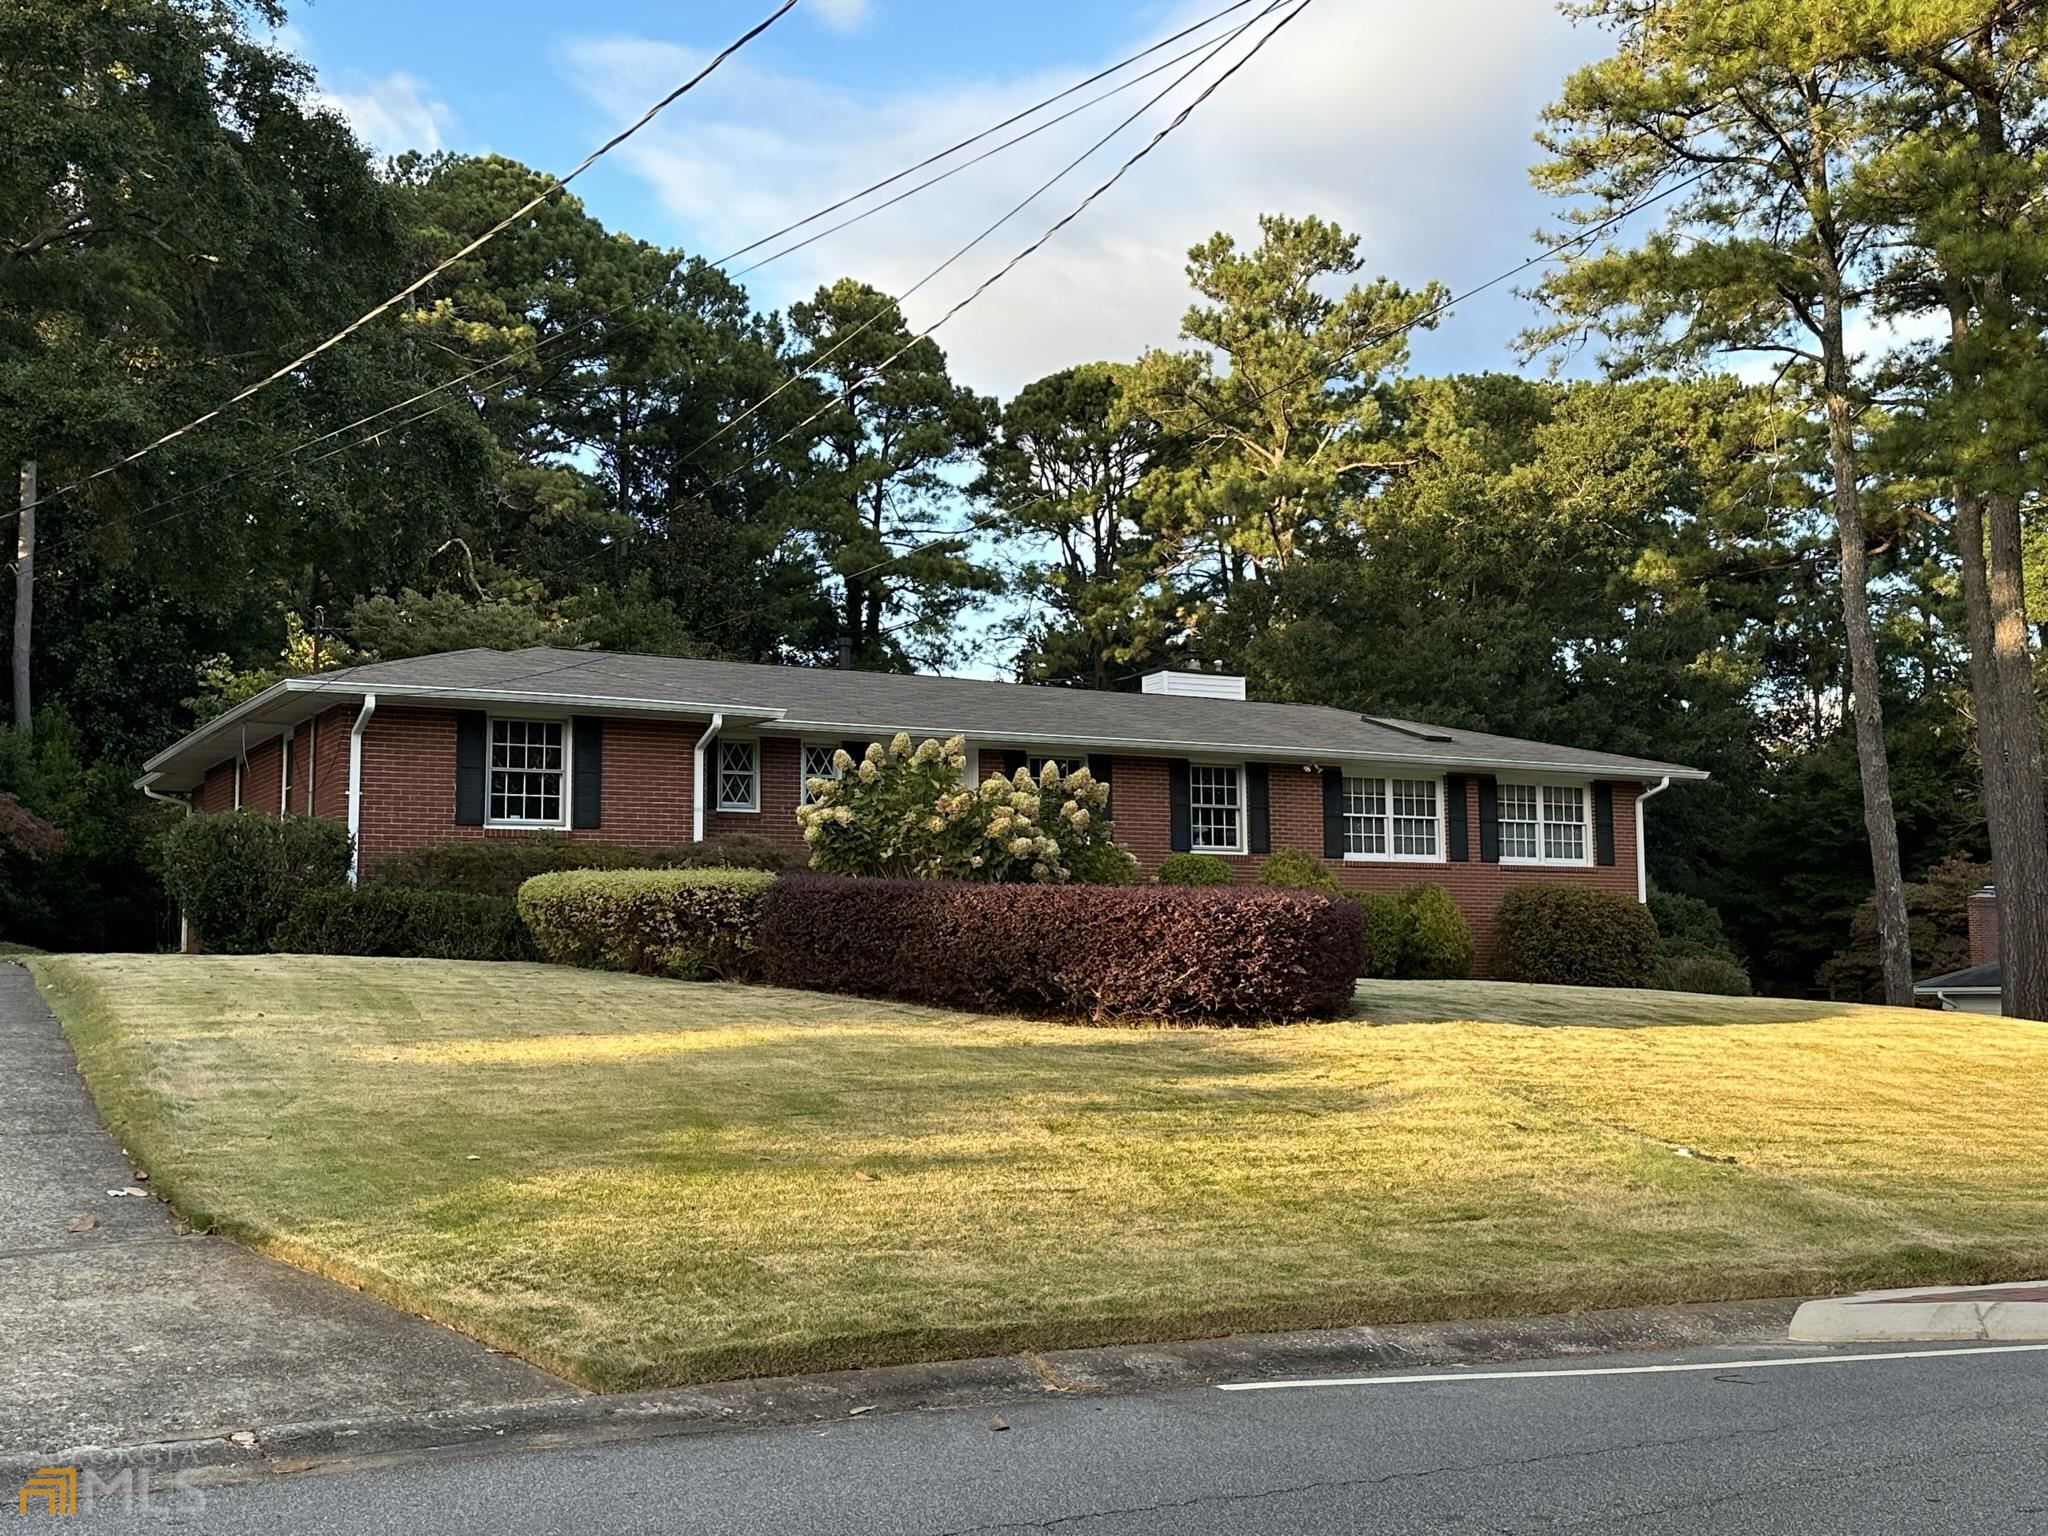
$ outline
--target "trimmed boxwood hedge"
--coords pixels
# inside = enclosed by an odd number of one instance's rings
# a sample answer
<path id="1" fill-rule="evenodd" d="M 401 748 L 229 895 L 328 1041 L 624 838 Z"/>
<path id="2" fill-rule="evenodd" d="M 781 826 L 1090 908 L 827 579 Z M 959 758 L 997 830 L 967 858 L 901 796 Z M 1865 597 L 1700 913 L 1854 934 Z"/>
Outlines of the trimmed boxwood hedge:
<path id="1" fill-rule="evenodd" d="M 1219 856 L 1203 853 L 1175 853 L 1167 856 L 1161 863 L 1157 877 L 1158 883 L 1170 886 L 1194 887 L 1231 885 L 1234 881 L 1231 865 Z"/>
<path id="2" fill-rule="evenodd" d="M 1350 900 L 1276 889 L 1191 890 L 1166 887 L 1009 886 L 800 875 L 784 877 L 769 891 L 760 931 L 764 979 L 778 986 L 859 994 L 974 1010 L 1020 1012 L 1102 1020 L 1165 1020 L 1251 1023 L 1335 1016 L 1350 1003 L 1361 960 L 1360 909 Z"/>
<path id="3" fill-rule="evenodd" d="M 534 961 L 539 956 L 511 898 L 364 886 L 313 891 L 301 899 L 278 933 L 276 947 L 283 952 L 374 957 L 412 957 L 483 961 Z"/>
<path id="4" fill-rule="evenodd" d="M 521 886 L 516 905 L 543 957 L 556 963 L 664 976 L 681 980 L 753 980 L 759 973 L 757 938 L 764 900 L 777 878 L 768 872 L 731 869 L 696 870 L 566 871 L 537 876 Z"/>
<path id="5" fill-rule="evenodd" d="M 807 856 L 800 848 L 778 843 L 758 833 L 730 834 L 675 848 L 653 849 L 580 841 L 545 833 L 469 840 L 419 847 L 379 862 L 370 875 L 376 885 L 409 889 L 450 891 L 512 898 L 526 881 L 540 874 L 569 870 L 736 868 L 778 871 L 802 867 Z"/>
<path id="6" fill-rule="evenodd" d="M 1513 889 L 1502 900 L 1497 911 L 1494 973 L 1503 980 L 1541 984 L 1640 988 L 1650 985 L 1660 943 L 1656 922 L 1642 904 L 1624 895 L 1575 885 L 1534 884 Z"/>
<path id="7" fill-rule="evenodd" d="M 174 823 L 162 838 L 166 889 L 189 921 L 201 947 L 217 953 L 262 953 L 275 949 L 278 930 L 307 892 L 345 884 L 352 848 L 346 827 L 334 820 L 307 816 L 275 817 L 239 812 L 188 815 Z"/>

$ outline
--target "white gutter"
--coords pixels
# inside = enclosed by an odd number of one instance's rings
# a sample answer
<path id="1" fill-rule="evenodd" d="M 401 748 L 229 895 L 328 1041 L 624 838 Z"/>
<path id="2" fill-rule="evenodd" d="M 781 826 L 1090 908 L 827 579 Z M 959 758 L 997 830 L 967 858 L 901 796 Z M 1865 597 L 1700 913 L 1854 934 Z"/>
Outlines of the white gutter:
<path id="1" fill-rule="evenodd" d="M 1635 828 L 1635 845 L 1638 881 L 1638 903 L 1647 904 L 1647 875 L 1644 802 L 1668 789 L 1673 776 L 1666 774 L 1655 787 L 1639 792 L 1634 804 Z"/>
<path id="2" fill-rule="evenodd" d="M 347 825 L 351 842 L 349 883 L 352 887 L 358 883 L 361 863 L 361 791 L 364 731 L 376 709 L 378 696 L 374 693 L 366 693 L 351 730 L 350 746 Z"/>
<path id="3" fill-rule="evenodd" d="M 705 773 L 707 746 L 718 735 L 724 722 L 723 712 L 714 712 L 708 726 L 696 742 L 693 760 L 693 841 L 700 843 L 704 840 L 706 810 Z"/>

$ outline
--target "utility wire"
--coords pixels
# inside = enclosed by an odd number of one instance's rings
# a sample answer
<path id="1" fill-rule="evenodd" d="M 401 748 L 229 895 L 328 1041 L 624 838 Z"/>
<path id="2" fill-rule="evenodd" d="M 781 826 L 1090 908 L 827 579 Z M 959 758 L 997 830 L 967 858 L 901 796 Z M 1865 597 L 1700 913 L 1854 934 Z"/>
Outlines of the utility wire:
<path id="1" fill-rule="evenodd" d="M 696 87 L 730 57 L 793 9 L 800 0 L 783 0 L 779 7 L 719 52 L 696 73 L 647 109 L 639 118 L 590 153 L 566 175 L 552 180 L 520 207 L 433 268 L 305 352 L 208 411 L 108 465 L 40 497 L 17 511 L 31 510 L 135 462 L 208 423 L 292 373 L 381 316 L 504 232 L 578 177 L 610 151 L 636 134 L 672 103 Z"/>
<path id="2" fill-rule="evenodd" d="M 861 200 L 988 138 L 1210 26 L 1256 0 L 1233 0 L 1232 4 L 958 143 L 708 264 L 716 268 Z M 649 302 L 676 277 L 673 266 L 657 283 L 621 303 L 599 308 L 563 330 L 501 355 L 465 372 L 284 450 L 273 462 L 289 461 L 307 450 L 346 435 L 514 363 L 537 361 L 541 354 L 563 345 L 574 335 L 617 314 Z M 763 258 L 734 276 L 744 276 L 851 225 L 883 211 L 924 190 L 1134 86 L 1209 46 L 1200 44 L 1062 114 L 896 196 L 835 225 L 831 229 Z M 247 466 L 153 503 L 135 515 L 142 516 L 263 471 L 265 464 Z M 386 434 L 426 418 L 431 410 L 365 434 L 351 448 L 374 443 Z M 308 462 L 317 463 L 335 455 L 324 454 Z M 19 510 L 5 509 L 0 520 Z"/>

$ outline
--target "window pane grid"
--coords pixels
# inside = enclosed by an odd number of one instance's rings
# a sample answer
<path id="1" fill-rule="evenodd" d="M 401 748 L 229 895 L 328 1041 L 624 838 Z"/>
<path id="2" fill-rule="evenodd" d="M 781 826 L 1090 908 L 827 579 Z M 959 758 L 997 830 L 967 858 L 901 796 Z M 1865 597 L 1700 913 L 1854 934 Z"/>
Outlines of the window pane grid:
<path id="1" fill-rule="evenodd" d="M 1535 786 L 1502 784 L 1498 790 L 1500 853 L 1504 859 L 1534 859 L 1538 856 L 1539 840 L 1538 794 Z"/>
<path id="2" fill-rule="evenodd" d="M 720 810 L 752 810 L 756 808 L 756 764 L 755 743 L 749 742 L 720 741 L 719 746 L 718 804 Z"/>
<path id="3" fill-rule="evenodd" d="M 1396 781 L 1391 784 L 1392 843 L 1395 854 L 1409 856 L 1434 856 L 1437 851 L 1438 822 L 1437 785 L 1434 780 Z"/>
<path id="4" fill-rule="evenodd" d="M 1386 788 L 1384 779 L 1346 777 L 1343 782 L 1345 851 L 1350 854 L 1383 855 L 1387 852 L 1386 805 Z"/>
<path id="5" fill-rule="evenodd" d="M 836 779 L 838 775 L 833 760 L 837 749 L 831 746 L 805 745 L 802 749 L 802 759 L 800 789 L 800 803 L 809 804 L 813 798 L 809 785 L 813 779 Z"/>
<path id="6" fill-rule="evenodd" d="M 491 724 L 490 821 L 558 824 L 562 817 L 564 730 L 561 722 L 512 720 L 494 720 Z"/>
<path id="7" fill-rule="evenodd" d="M 1583 862 L 1586 856 L 1585 835 L 1585 790 L 1570 786 L 1545 786 L 1543 792 L 1543 842 L 1545 859 L 1566 862 Z"/>
<path id="8" fill-rule="evenodd" d="M 1193 850 L 1235 852 L 1240 848 L 1239 773 L 1235 767 L 1195 764 L 1190 766 L 1190 843 Z"/>

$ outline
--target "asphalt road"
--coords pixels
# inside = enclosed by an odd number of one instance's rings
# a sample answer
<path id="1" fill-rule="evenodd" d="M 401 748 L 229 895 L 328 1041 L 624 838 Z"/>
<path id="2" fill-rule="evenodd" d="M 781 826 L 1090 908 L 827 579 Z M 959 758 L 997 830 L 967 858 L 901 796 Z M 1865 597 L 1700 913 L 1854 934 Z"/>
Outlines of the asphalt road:
<path id="1" fill-rule="evenodd" d="M 1749 1352 L 1735 1364 L 1727 1351 L 1625 1356 L 1499 1368 L 1511 1373 L 1715 1362 L 1700 1372 L 1505 1376 L 1243 1392 L 1207 1388 L 1119 1398 L 1044 1399 L 997 1409 L 881 1415 L 832 1424 L 433 1461 L 278 1478 L 203 1490 L 204 1505 L 122 1519 L 106 1508 L 52 1528 L 196 1529 L 225 1536 L 332 1533 L 796 1533 L 1123 1533 L 1588 1532 L 1931 1536 L 2048 1532 L 2048 1352 L 1975 1352 L 1938 1358 L 1763 1366 L 1817 1351 L 1790 1347 Z"/>

